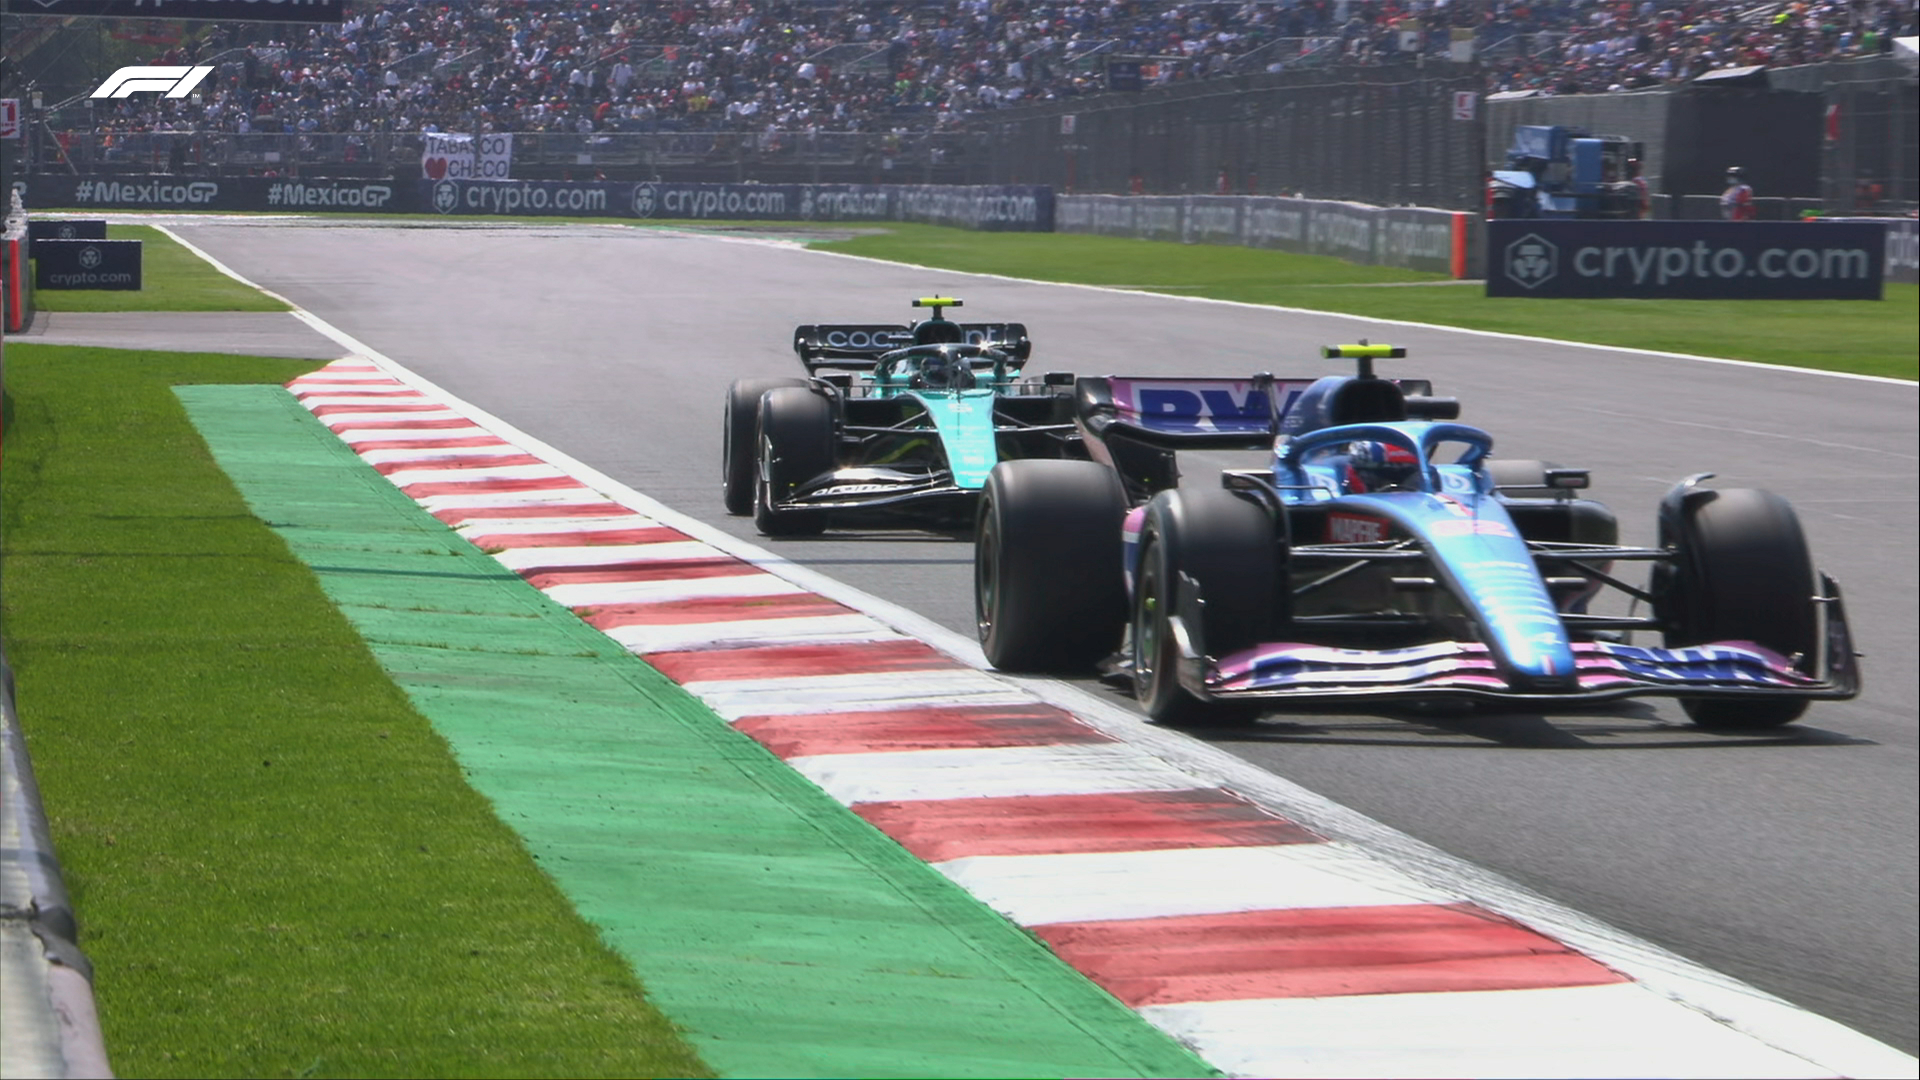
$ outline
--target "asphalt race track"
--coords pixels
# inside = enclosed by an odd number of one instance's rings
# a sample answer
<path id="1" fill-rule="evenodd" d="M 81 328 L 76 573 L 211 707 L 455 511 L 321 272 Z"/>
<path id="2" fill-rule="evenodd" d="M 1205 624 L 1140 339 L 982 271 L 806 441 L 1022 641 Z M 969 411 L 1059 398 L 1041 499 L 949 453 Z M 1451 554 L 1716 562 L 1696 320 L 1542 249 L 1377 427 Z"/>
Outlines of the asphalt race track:
<path id="1" fill-rule="evenodd" d="M 1334 373 L 1315 347 L 1365 337 L 1410 348 L 1397 370 L 1463 399 L 1462 420 L 1491 430 L 1501 456 L 1545 458 L 1594 470 L 1595 495 L 1615 508 L 1628 542 L 1651 542 L 1657 500 L 1676 479 L 1713 470 L 1720 485 L 1770 487 L 1797 506 L 1819 561 L 1844 587 L 1868 688 L 1858 701 L 1815 705 L 1802 723 L 1767 734 L 1710 734 L 1688 726 L 1675 703 L 1638 701 L 1583 712 L 1428 715 L 1290 713 L 1206 737 L 1251 762 L 1606 921 L 1902 1048 L 1920 1050 L 1916 981 L 1916 591 L 1917 402 L 1914 387 L 1150 296 L 981 278 L 808 253 L 791 247 L 613 227 L 423 227 L 218 223 L 201 218 L 170 223 L 188 241 L 462 398 L 671 507 L 756 540 L 750 521 L 725 516 L 718 491 L 723 391 L 734 377 L 800 374 L 787 342 L 795 323 L 907 321 L 907 299 L 937 291 L 965 298 L 968 319 L 1025 321 L 1036 343 L 1032 369 L 1098 374 Z M 830 534 L 824 539 L 764 541 L 771 550 L 971 635 L 971 545 L 951 537 Z"/>

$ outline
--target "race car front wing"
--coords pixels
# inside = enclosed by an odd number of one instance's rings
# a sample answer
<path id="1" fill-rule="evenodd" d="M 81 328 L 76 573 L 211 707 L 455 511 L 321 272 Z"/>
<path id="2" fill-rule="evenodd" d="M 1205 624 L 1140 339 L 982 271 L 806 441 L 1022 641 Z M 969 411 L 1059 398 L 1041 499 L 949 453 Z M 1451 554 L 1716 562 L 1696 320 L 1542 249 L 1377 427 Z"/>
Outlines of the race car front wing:
<path id="1" fill-rule="evenodd" d="M 1267 643 L 1217 659 L 1198 654 L 1187 626 L 1195 613 L 1188 609 L 1168 621 L 1180 654 L 1179 683 L 1201 700 L 1442 697 L 1572 702 L 1646 695 L 1696 698 L 1753 696 L 1843 700 L 1859 694 L 1859 671 L 1838 588 L 1829 576 L 1822 575 L 1822 647 L 1816 657 L 1787 657 L 1752 641 L 1721 641 L 1675 648 L 1649 647 L 1604 640 L 1573 642 L 1576 669 L 1573 689 L 1545 693 L 1518 688 L 1504 676 L 1487 645 L 1472 641 L 1442 641 L 1376 651 L 1297 642 Z"/>

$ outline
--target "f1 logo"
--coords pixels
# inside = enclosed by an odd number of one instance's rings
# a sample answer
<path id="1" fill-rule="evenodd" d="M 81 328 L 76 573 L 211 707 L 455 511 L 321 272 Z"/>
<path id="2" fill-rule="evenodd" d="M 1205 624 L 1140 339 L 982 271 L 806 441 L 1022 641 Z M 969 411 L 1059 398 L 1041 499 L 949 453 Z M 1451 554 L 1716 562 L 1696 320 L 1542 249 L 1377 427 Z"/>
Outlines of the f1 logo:
<path id="1" fill-rule="evenodd" d="M 215 69 L 211 66 L 129 66 L 118 69 L 89 96 L 93 99 L 125 98 L 135 93 L 164 93 L 168 99 L 184 98 Z"/>

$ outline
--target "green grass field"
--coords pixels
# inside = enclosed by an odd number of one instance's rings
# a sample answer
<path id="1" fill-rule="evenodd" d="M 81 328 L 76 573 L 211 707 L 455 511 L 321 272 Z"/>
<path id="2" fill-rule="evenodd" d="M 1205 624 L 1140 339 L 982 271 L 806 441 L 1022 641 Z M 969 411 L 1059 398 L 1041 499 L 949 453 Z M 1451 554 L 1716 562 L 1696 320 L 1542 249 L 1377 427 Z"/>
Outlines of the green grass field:
<path id="1" fill-rule="evenodd" d="M 49 312 L 221 311 L 287 311 L 288 306 L 213 270 L 207 263 L 151 226 L 113 224 L 108 227 L 108 239 L 143 240 L 141 290 L 35 290 L 35 306 Z"/>
<path id="2" fill-rule="evenodd" d="M 314 365 L 285 360 L 10 344 L 6 355 L 3 618 L 24 726 L 89 955 L 100 973 L 94 986 L 113 1067 L 123 1076 L 706 1075 L 705 1068 L 649 1003 L 627 964 L 605 946 L 461 774 L 446 745 L 389 679 L 307 569 L 245 505 L 190 424 L 172 388 L 179 384 L 283 382 Z"/>
<path id="3" fill-rule="evenodd" d="M 1920 376 L 1920 285 L 1890 283 L 1882 301 L 1810 301 L 1771 303 L 1738 301 L 1558 300 L 1486 297 L 1477 285 L 1447 283 L 1438 275 L 1355 265 L 1329 257 L 1221 246 L 1173 244 L 1084 235 L 978 232 L 918 225 L 895 225 L 886 233 L 815 244 L 818 249 L 949 269 L 1316 310 L 1570 340 L 1910 379 Z M 1382 287 L 1383 283 L 1429 281 L 1429 285 Z"/>
<path id="4" fill-rule="evenodd" d="M 208 454 L 171 389 L 184 384 L 280 383 L 316 366 L 304 361 L 30 345 L 14 340 L 7 349 L 0 610 L 29 744 L 87 950 L 100 973 L 95 989 L 109 1054 L 120 1076 L 707 1075 L 706 1069 L 649 1003 L 627 964 L 604 945 L 464 778 L 443 741 L 381 669 L 309 572 L 247 507 Z M 152 227 L 110 225 L 110 237 L 144 240 L 143 291 L 38 291 L 39 306 L 52 311 L 286 311 L 286 306 L 226 277 Z"/>

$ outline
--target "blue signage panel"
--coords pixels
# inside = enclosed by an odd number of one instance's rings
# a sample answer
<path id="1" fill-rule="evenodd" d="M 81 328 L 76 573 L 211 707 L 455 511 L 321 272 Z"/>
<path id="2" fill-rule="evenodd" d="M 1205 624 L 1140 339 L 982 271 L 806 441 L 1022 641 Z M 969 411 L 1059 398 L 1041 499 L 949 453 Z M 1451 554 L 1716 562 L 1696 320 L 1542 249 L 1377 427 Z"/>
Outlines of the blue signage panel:
<path id="1" fill-rule="evenodd" d="M 68 240 L 52 239 L 35 242 L 32 246 L 32 255 L 35 265 L 35 288 L 42 290 L 141 290 L 142 240 Z"/>
<path id="2" fill-rule="evenodd" d="M 1824 217 L 1815 219 L 1812 223 L 1824 224 L 1867 223 L 1886 230 L 1886 252 L 1884 276 L 1887 281 L 1912 283 L 1920 280 L 1920 222 L 1912 218 L 1865 217 L 1859 218 L 1838 218 Z"/>
<path id="3" fill-rule="evenodd" d="M 31 253 L 32 245 L 46 240 L 65 239 L 103 240 L 107 238 L 105 220 L 30 218 L 28 222 L 29 252 Z"/>
<path id="4" fill-rule="evenodd" d="M 1487 295 L 1507 297 L 1694 299 L 1881 299 L 1886 242 L 1885 226 L 1875 224 L 1780 222 L 1522 220 L 1488 221 Z"/>

